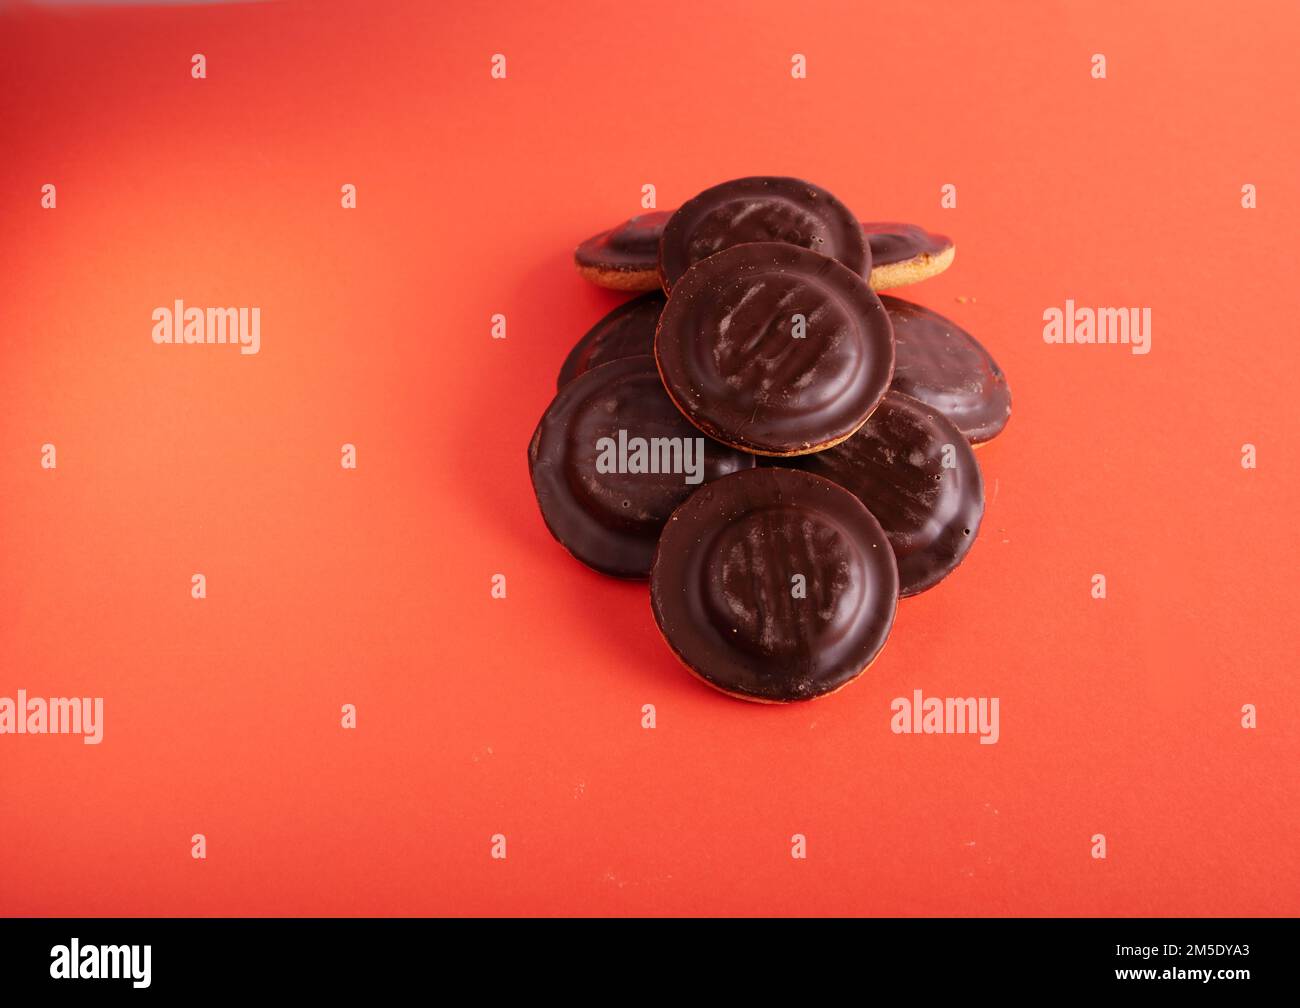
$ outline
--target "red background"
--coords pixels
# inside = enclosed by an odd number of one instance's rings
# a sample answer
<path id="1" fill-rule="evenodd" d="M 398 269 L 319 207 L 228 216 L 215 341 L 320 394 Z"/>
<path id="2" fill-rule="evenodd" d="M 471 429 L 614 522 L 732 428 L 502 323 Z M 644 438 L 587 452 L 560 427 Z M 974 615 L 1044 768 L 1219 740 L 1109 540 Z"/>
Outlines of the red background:
<path id="1" fill-rule="evenodd" d="M 0 305 L 0 695 L 104 696 L 105 740 L 0 736 L 0 912 L 11 914 L 1292 914 L 1299 910 L 1297 783 L 1295 349 L 1300 16 L 1293 4 L 1060 3 L 338 4 L 51 10 L 9 7 L 0 18 Z M 606 581 L 571 560 L 548 535 L 531 496 L 524 450 L 566 350 L 619 297 L 583 284 L 570 265 L 577 241 L 638 211 L 641 184 L 654 182 L 663 209 L 724 178 L 754 173 L 799 174 L 832 189 L 865 219 L 911 220 L 955 236 L 958 258 L 946 275 L 898 293 L 945 312 L 985 341 L 1010 376 L 1015 408 L 1006 434 L 979 452 L 989 494 L 982 532 L 963 568 L 933 591 L 902 603 L 892 638 L 868 675 L 815 704 L 772 709 L 729 700 L 692 680 L 657 637 L 644 586 Z M 173 302 L 262 307 L 262 353 L 152 344 L 150 311 Z M 1151 307 L 1153 352 L 1043 344 L 1042 312 L 1069 297 L 1081 305 Z M 890 734 L 889 701 L 919 688 L 929 696 L 999 696 L 1002 740 Z M 342 703 L 359 706 L 357 730 L 338 727 Z M 357 444 L 359 469 L 339 467 L 342 443 Z M 190 858 L 191 834 L 207 834 L 208 860 Z M 808 860 L 791 860 L 791 834 L 808 836 Z M 958 209 L 939 209 L 942 184 L 958 186 Z M 208 599 L 190 599 L 192 573 L 208 576 Z M 342 184 L 358 186 L 358 209 L 339 208 Z M 492 574 L 508 575 L 508 599 L 489 597 Z M 506 862 L 488 856 L 496 832 L 509 837 Z M 1107 574 L 1109 598 L 1090 598 L 1092 574 Z M 44 442 L 57 445 L 58 470 L 39 467 Z M 1258 470 L 1239 465 L 1244 442 L 1258 445 Z M 1240 207 L 1242 184 L 1258 186 L 1259 209 Z M 1240 727 L 1242 704 L 1258 705 L 1259 728 Z M 58 185 L 58 209 L 39 207 L 44 183 Z M 489 338 L 495 312 L 508 316 L 508 339 Z M 658 728 L 639 727 L 643 703 L 657 704 Z M 1092 53 L 1107 55 L 1108 79 L 1090 77 Z M 488 75 L 495 52 L 508 56 L 506 81 Z M 807 80 L 789 75 L 794 52 L 808 56 Z M 1108 859 L 1090 857 L 1092 834 L 1107 835 Z M 208 57 L 206 81 L 188 73 L 195 52 Z"/>

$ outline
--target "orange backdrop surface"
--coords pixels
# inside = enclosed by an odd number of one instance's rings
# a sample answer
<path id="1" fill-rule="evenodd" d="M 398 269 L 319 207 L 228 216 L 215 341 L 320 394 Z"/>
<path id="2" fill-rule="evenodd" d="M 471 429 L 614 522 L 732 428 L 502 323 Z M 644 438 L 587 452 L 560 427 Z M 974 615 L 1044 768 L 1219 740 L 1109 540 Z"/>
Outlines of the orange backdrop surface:
<path id="1" fill-rule="evenodd" d="M 0 15 L 0 305 L 0 695 L 103 696 L 105 739 L 96 747 L 66 736 L 0 736 L 0 913 L 65 915 L 494 914 L 1286 914 L 1300 911 L 1298 791 L 1296 366 L 1300 15 L 1292 3 L 702 3 L 10 7 Z M 607 581 L 570 559 L 542 525 L 527 476 L 526 445 L 570 344 L 621 298 L 583 283 L 571 266 L 577 241 L 638 211 L 645 182 L 667 209 L 716 181 L 756 173 L 800 175 L 830 188 L 864 219 L 914 220 L 957 239 L 953 268 L 900 294 L 946 313 L 983 340 L 1009 374 L 1015 411 L 1004 436 L 980 450 L 988 507 L 974 550 L 950 580 L 900 605 L 893 635 L 868 674 L 833 698 L 767 708 L 729 700 L 688 676 L 657 635 L 644 585 Z M 151 311 L 175 301 L 262 308 L 262 352 L 153 344 Z M 889 702 L 913 693 L 1001 698 L 1001 740 L 892 734 Z M 1152 351 L 1044 343 L 1043 310 L 1076 304 L 1151 307 Z M 341 444 L 357 445 L 358 469 L 340 467 Z M 507 339 L 490 338 L 492 314 L 507 315 Z M 208 598 L 190 598 L 193 573 L 207 576 Z M 492 54 L 507 56 L 507 79 L 490 77 Z M 957 208 L 940 209 L 942 185 L 957 186 Z M 807 860 L 790 857 L 793 834 L 807 836 Z M 807 56 L 807 79 L 791 77 L 792 53 Z M 207 79 L 190 76 L 192 54 L 206 55 Z M 346 703 L 357 705 L 357 729 L 339 727 Z M 191 857 L 193 834 L 207 836 L 207 860 Z"/>

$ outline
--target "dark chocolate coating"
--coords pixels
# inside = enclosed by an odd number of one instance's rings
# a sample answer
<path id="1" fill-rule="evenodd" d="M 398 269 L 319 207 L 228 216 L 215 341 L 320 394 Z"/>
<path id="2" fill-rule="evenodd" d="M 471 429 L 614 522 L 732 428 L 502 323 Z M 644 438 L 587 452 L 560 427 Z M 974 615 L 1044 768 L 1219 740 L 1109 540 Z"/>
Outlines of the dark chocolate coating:
<path id="1" fill-rule="evenodd" d="M 817 450 L 847 437 L 862 424 L 888 388 L 893 369 L 893 337 L 886 311 L 862 278 L 834 260 L 791 244 L 757 243 L 732 247 L 694 265 L 674 288 L 663 311 L 655 341 L 655 356 L 669 394 L 690 420 L 708 435 L 731 446 L 762 454 L 791 455 Z M 805 336 L 795 337 L 795 315 L 803 315 Z"/>
<path id="2" fill-rule="evenodd" d="M 785 242 L 835 258 L 861 277 L 869 277 L 872 259 L 860 225 L 844 204 L 822 188 L 796 178 L 760 176 L 733 180 L 707 189 L 680 207 L 666 223 L 660 248 L 660 280 L 668 292 L 692 265 L 722 250 L 745 243 L 764 242 Z"/>
<path id="3" fill-rule="evenodd" d="M 857 497 L 881 523 L 897 558 L 900 596 L 914 595 L 934 585 L 958 566 L 975 540 L 984 510 L 983 479 L 972 448 L 957 428 L 938 411 L 896 391 L 890 391 L 860 431 L 840 446 L 819 453 L 781 462 L 831 480 Z M 944 467 L 944 448 L 951 444 L 952 469 Z"/>
<path id="4" fill-rule="evenodd" d="M 592 237 L 580 245 L 575 256 L 580 265 L 633 272 L 651 271 L 658 268 L 660 242 L 665 226 L 674 211 L 647 213 L 630 219 L 616 227 Z M 953 244 L 947 236 L 929 232 L 919 226 L 902 222 L 873 221 L 860 223 L 869 248 L 871 267 L 888 265 L 912 259 L 922 254 L 936 255 Z"/>
<path id="5" fill-rule="evenodd" d="M 701 486 L 687 483 L 682 473 L 602 473 L 597 470 L 598 440 L 607 436 L 617 440 L 620 428 L 632 438 L 696 438 L 700 436 L 666 396 L 652 357 L 642 356 L 615 361 L 590 370 L 561 389 L 539 422 L 529 447 L 530 474 L 544 521 L 557 540 L 576 558 L 599 572 L 626 579 L 647 577 L 660 531 L 673 510 Z M 704 439 L 703 483 L 754 464 L 753 457 Z"/>
<path id="6" fill-rule="evenodd" d="M 905 261 L 923 254 L 935 255 L 952 245 L 951 239 L 946 236 L 931 233 L 916 225 L 899 222 L 887 222 L 878 221 L 860 223 L 870 247 L 872 266 L 880 266 Z"/>
<path id="7" fill-rule="evenodd" d="M 614 228 L 595 235 L 581 243 L 574 252 L 577 265 L 599 269 L 626 272 L 654 271 L 658 266 L 659 245 L 664 227 L 672 212 L 668 211 L 654 211 L 633 217 Z"/>
<path id="8" fill-rule="evenodd" d="M 628 301 L 612 310 L 591 328 L 572 349 L 565 360 L 558 376 L 557 387 L 561 388 L 574 378 L 599 365 L 628 356 L 652 355 L 655 331 L 666 299 L 660 291 L 654 291 Z"/>
<path id="9" fill-rule="evenodd" d="M 651 602 L 655 619 L 671 648 L 692 672 L 722 691 L 748 699 L 770 702 L 808 700 L 836 690 L 861 673 L 880 651 L 892 625 L 898 597 L 896 563 L 880 524 L 855 497 L 824 479 L 791 469 L 761 468 L 734 473 L 704 487 L 678 508 L 664 529 L 651 574 Z"/>
<path id="10" fill-rule="evenodd" d="M 1010 391 L 1003 372 L 985 348 L 971 335 L 952 321 L 927 308 L 882 293 L 880 298 L 890 316 L 894 331 L 896 358 L 892 387 L 942 412 L 970 442 L 978 444 L 992 439 L 1006 426 L 1011 410 Z"/>

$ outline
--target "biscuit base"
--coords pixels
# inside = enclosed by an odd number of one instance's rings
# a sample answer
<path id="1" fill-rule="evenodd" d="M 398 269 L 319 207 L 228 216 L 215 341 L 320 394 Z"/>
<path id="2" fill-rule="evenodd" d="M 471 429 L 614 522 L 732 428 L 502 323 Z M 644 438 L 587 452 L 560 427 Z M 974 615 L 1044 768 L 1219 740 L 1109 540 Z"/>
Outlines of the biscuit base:
<path id="1" fill-rule="evenodd" d="M 955 256 L 955 244 L 934 255 L 925 253 L 904 261 L 873 267 L 868 284 L 874 290 L 884 290 L 913 284 L 942 273 L 952 264 Z M 584 279 L 606 289 L 628 292 L 646 292 L 662 288 L 657 269 L 643 270 L 624 270 L 578 265 L 578 272 Z"/>
<path id="2" fill-rule="evenodd" d="M 951 265 L 955 256 L 955 245 L 951 245 L 936 254 L 923 253 L 913 258 L 872 268 L 869 283 L 873 290 L 880 290 L 909 285 L 935 276 L 944 271 Z"/>
<path id="3" fill-rule="evenodd" d="M 657 269 L 641 270 L 619 270 L 591 266 L 577 265 L 578 272 L 584 279 L 606 289 L 628 292 L 645 292 L 661 289 Z"/>

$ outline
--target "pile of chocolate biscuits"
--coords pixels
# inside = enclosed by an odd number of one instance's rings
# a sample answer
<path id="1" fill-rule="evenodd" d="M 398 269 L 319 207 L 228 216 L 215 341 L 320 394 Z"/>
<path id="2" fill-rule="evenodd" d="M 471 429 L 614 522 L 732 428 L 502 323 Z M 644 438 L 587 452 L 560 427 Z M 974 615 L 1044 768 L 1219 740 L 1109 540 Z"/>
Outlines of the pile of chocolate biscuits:
<path id="1" fill-rule="evenodd" d="M 601 573 L 649 581 L 653 614 L 669 646 L 692 673 L 728 695 L 764 703 L 807 700 L 838 690 L 870 666 L 891 630 L 898 599 L 931 588 L 958 566 L 976 538 L 984 508 L 983 481 L 972 447 L 999 434 L 1010 416 L 1010 394 L 1002 372 L 987 351 L 963 329 L 927 308 L 874 291 L 921 280 L 948 268 L 955 250 L 951 240 L 902 223 L 861 223 L 836 196 L 794 177 L 752 177 L 725 182 L 704 191 L 674 212 L 645 214 L 583 242 L 574 255 L 582 276 L 614 290 L 650 291 L 615 309 L 579 340 L 560 368 L 557 394 L 538 425 L 529 447 L 530 472 L 542 516 L 553 535 L 574 557 Z"/>

